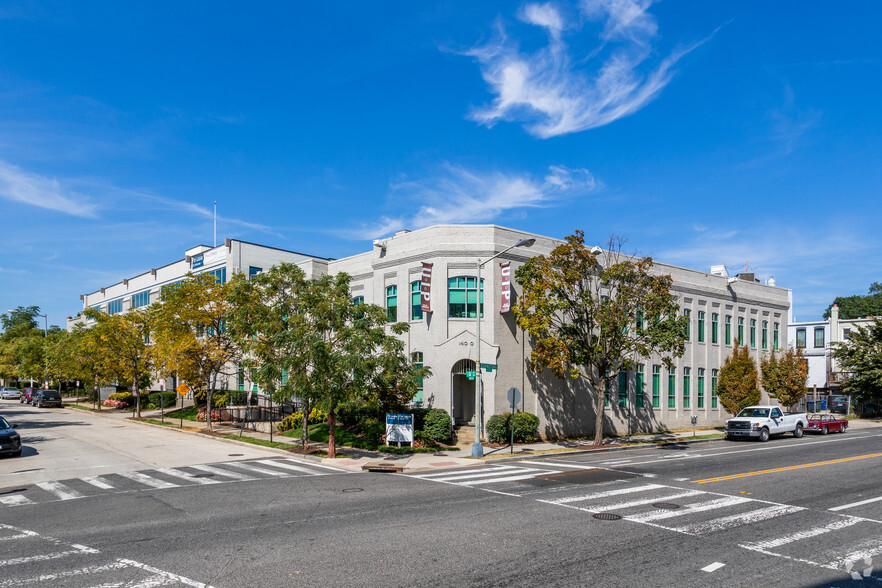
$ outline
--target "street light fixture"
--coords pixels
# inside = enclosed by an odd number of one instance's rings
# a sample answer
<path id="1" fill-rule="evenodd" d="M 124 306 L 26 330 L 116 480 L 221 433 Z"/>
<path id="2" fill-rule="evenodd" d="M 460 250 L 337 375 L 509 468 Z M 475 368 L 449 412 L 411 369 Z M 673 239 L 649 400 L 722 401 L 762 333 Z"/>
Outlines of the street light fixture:
<path id="1" fill-rule="evenodd" d="M 483 262 L 478 258 L 476 264 L 477 289 L 476 312 L 476 357 L 475 416 L 475 441 L 472 448 L 472 457 L 483 457 L 483 447 L 481 443 L 483 386 L 482 381 L 481 356 L 481 320 L 482 296 L 481 267 L 496 258 L 512 249 L 519 247 L 530 247 L 535 243 L 536 239 L 531 237 L 522 239 L 513 245 L 495 254 Z"/>

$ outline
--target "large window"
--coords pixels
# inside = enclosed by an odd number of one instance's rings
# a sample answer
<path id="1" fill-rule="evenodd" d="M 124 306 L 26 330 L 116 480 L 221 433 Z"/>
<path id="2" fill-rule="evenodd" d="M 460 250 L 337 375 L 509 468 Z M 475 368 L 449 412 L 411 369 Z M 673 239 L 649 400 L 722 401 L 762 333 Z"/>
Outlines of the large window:
<path id="1" fill-rule="evenodd" d="M 628 393 L 628 371 L 620 371 L 618 374 L 618 403 L 619 407 L 623 408 L 627 407 Z"/>
<path id="2" fill-rule="evenodd" d="M 806 348 L 806 328 L 799 328 L 796 332 L 796 348 Z"/>
<path id="3" fill-rule="evenodd" d="M 683 367 L 683 400 L 682 407 L 686 409 L 690 408 L 690 392 L 691 368 L 687 367 Z"/>
<path id="4" fill-rule="evenodd" d="M 697 408 L 701 409 L 704 408 L 704 399 L 705 393 L 704 389 L 705 373 L 705 368 L 698 368 L 697 381 Z"/>
<path id="5" fill-rule="evenodd" d="M 107 313 L 111 315 L 121 313 L 122 311 L 122 300 L 115 300 L 109 302 L 107 306 Z"/>
<path id="6" fill-rule="evenodd" d="M 653 365 L 652 372 L 652 405 L 654 409 L 660 407 L 660 379 L 661 365 Z"/>
<path id="7" fill-rule="evenodd" d="M 415 281 L 411 283 L 411 320 L 421 320 L 423 317 L 423 312 L 421 306 L 421 281 Z"/>
<path id="8" fill-rule="evenodd" d="M 676 408 L 676 369 L 672 368 L 668 370 L 668 408 Z"/>
<path id="9" fill-rule="evenodd" d="M 698 311 L 698 326 L 697 324 L 698 332 L 697 337 L 699 342 L 705 342 L 705 311 Z"/>
<path id="10" fill-rule="evenodd" d="M 779 348 L 779 323 L 775 322 L 773 325 L 773 349 L 778 350 Z"/>
<path id="11" fill-rule="evenodd" d="M 762 321 L 761 338 L 761 343 L 762 349 L 768 349 L 768 321 Z"/>
<path id="12" fill-rule="evenodd" d="M 823 327 L 816 327 L 814 330 L 814 348 L 823 348 L 825 345 L 825 332 Z"/>
<path id="13" fill-rule="evenodd" d="M 737 341 L 739 345 L 743 346 L 747 343 L 744 338 L 744 317 L 738 317 L 737 326 Z"/>
<path id="14" fill-rule="evenodd" d="M 206 272 L 211 275 L 214 275 L 217 281 L 222 284 L 226 283 L 226 267 Z"/>
<path id="15" fill-rule="evenodd" d="M 149 291 L 144 291 L 134 294 L 132 297 L 132 308 L 138 308 L 150 305 L 150 295 Z"/>
<path id="16" fill-rule="evenodd" d="M 731 315 L 726 315 L 725 319 L 724 332 L 724 341 L 726 345 L 731 345 L 731 341 L 732 317 Z"/>
<path id="17" fill-rule="evenodd" d="M 640 408 L 644 407 L 645 403 L 644 376 L 644 364 L 637 364 L 635 378 L 635 403 L 636 407 Z"/>
<path id="18" fill-rule="evenodd" d="M 475 318 L 478 311 L 478 289 L 476 286 L 476 278 L 460 276 L 461 277 L 450 278 L 448 284 L 448 316 L 451 318 Z M 481 284 L 480 309 L 481 316 L 483 317 L 483 278 Z"/>
<path id="19" fill-rule="evenodd" d="M 711 408 L 718 408 L 717 385 L 719 369 L 712 369 L 711 384 Z"/>
<path id="20" fill-rule="evenodd" d="M 684 314 L 687 318 L 686 328 L 685 333 L 686 340 L 690 340 L 691 336 L 691 309 L 684 309 Z"/>
<path id="21" fill-rule="evenodd" d="M 352 300 L 353 306 L 357 306 L 365 304 L 364 303 L 364 296 L 356 296 L 352 298 Z"/>
<path id="22" fill-rule="evenodd" d="M 397 285 L 391 285 L 386 288 L 386 300 L 387 320 L 390 322 L 397 322 Z"/>
<path id="23" fill-rule="evenodd" d="M 715 344 L 719 343 L 718 330 L 719 332 L 719 317 L 718 313 L 712 313 L 711 322 L 711 342 Z"/>
<path id="24" fill-rule="evenodd" d="M 415 352 L 411 354 L 411 360 L 414 367 L 419 368 L 423 367 L 423 352 Z M 417 394 L 413 397 L 412 402 L 421 404 L 423 401 L 423 378 L 419 378 L 418 385 L 418 389 Z"/>
<path id="25" fill-rule="evenodd" d="M 750 347 L 755 349 L 756 345 L 756 319 L 750 319 Z"/>
<path id="26" fill-rule="evenodd" d="M 259 274 L 263 271 L 262 268 L 253 266 L 249 266 L 249 271 L 248 275 L 249 279 Z"/>

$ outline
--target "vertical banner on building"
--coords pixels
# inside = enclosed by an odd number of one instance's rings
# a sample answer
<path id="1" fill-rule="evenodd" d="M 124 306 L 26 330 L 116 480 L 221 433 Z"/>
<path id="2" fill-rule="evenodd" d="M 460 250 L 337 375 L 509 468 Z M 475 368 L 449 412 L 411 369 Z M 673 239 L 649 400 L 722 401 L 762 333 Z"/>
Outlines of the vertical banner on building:
<path id="1" fill-rule="evenodd" d="M 511 309 L 510 269 L 510 262 L 501 262 L 499 265 L 501 269 L 501 295 L 500 314 L 508 313 Z"/>
<path id="2" fill-rule="evenodd" d="M 433 263 L 422 262 L 421 287 L 421 308 L 423 312 L 431 313 L 431 280 Z"/>

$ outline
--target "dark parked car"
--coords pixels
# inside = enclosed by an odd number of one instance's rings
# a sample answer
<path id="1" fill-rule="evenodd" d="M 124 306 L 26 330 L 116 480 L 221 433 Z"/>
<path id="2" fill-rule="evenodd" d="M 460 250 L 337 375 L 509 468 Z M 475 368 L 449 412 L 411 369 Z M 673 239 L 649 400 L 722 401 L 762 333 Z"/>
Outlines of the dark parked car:
<path id="1" fill-rule="evenodd" d="M 31 403 L 34 393 L 39 389 L 34 387 L 27 387 L 22 390 L 19 400 L 20 400 L 20 403 Z"/>
<path id="2" fill-rule="evenodd" d="M 13 430 L 18 425 L 10 425 L 4 418 L 0 417 L 0 455 L 9 454 L 13 456 L 17 456 L 21 455 L 21 439 L 19 434 Z"/>
<path id="3" fill-rule="evenodd" d="M 830 396 L 828 402 L 827 408 L 832 413 L 836 413 L 847 414 L 849 407 L 849 398 L 846 396 Z"/>
<path id="4" fill-rule="evenodd" d="M 62 407 L 62 399 L 58 390 L 46 390 L 40 389 L 35 392 L 31 401 L 32 405 L 39 407 L 49 407 L 53 406 Z"/>

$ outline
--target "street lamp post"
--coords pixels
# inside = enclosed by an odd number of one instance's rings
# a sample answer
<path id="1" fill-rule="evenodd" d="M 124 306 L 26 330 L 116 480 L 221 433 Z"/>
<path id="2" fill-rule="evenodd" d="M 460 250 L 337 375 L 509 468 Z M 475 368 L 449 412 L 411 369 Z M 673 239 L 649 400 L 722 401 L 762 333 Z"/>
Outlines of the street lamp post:
<path id="1" fill-rule="evenodd" d="M 519 247 L 531 247 L 535 242 L 535 238 L 525 238 L 495 254 L 483 262 L 478 258 L 476 264 L 477 291 L 476 310 L 476 358 L 475 415 L 475 441 L 472 448 L 472 457 L 483 457 L 483 447 L 481 443 L 482 416 L 482 403 L 483 393 L 481 359 L 481 319 L 482 295 L 481 270 L 482 266 L 512 249 Z"/>

